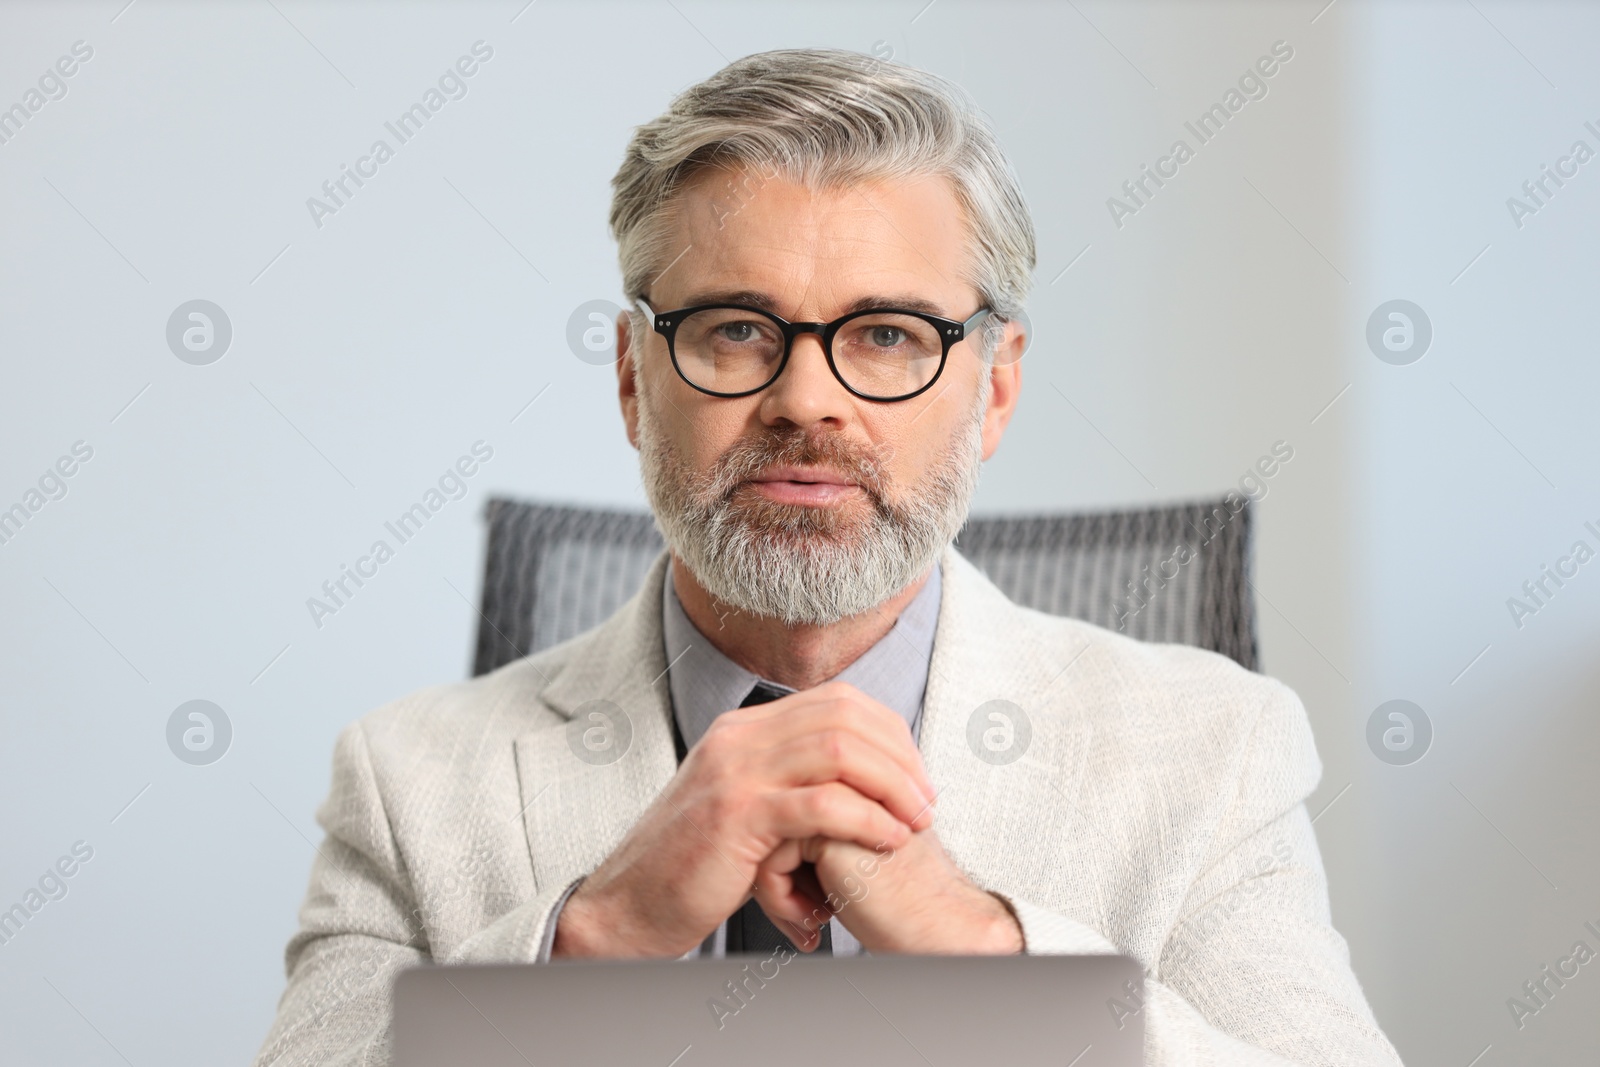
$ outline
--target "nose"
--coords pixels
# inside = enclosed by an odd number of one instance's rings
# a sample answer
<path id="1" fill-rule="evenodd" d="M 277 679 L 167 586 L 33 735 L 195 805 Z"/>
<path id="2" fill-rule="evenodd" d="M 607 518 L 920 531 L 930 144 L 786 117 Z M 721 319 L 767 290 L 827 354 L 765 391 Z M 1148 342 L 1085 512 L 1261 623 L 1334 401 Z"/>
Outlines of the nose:
<path id="1" fill-rule="evenodd" d="M 832 423 L 837 427 L 848 421 L 854 399 L 835 376 L 829 367 L 820 331 L 805 331 L 797 334 L 793 340 L 788 360 L 778 379 L 761 394 L 760 417 L 769 426 L 784 421 L 803 428 L 818 423 Z"/>

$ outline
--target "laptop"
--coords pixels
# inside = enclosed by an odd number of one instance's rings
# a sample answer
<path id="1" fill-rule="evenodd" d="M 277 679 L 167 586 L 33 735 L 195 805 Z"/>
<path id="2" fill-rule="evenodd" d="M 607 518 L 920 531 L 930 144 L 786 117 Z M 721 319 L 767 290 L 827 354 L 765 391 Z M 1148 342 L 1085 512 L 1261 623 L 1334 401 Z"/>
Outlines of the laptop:
<path id="1" fill-rule="evenodd" d="M 394 1067 L 540 1067 L 628 1065 L 632 1067 L 845 1067 L 935 1067 L 1002 1064 L 1011 1067 L 1139 1067 L 1143 1059 L 1142 968 L 1123 956 L 948 957 L 872 956 L 837 958 L 747 956 L 721 960 L 557 961 L 544 965 L 427 966 L 406 970 L 395 980 Z"/>

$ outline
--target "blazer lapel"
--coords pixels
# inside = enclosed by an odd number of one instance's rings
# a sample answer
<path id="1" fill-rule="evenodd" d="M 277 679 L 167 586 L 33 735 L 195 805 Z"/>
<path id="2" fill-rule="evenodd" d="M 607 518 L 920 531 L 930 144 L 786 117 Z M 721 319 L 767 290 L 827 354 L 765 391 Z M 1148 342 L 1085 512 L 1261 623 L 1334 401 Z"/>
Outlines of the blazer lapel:
<path id="1" fill-rule="evenodd" d="M 1082 826 L 1078 796 L 1092 729 L 1073 709 L 1073 675 L 1090 642 L 1086 637 L 1080 647 L 1061 647 L 1040 639 L 1040 627 L 951 546 L 942 557 L 943 590 L 918 743 L 938 794 L 934 828 L 951 859 L 980 885 L 999 890 L 1050 882 L 1049 857 L 1040 841 L 1071 839 Z"/>
<path id="2" fill-rule="evenodd" d="M 670 556 L 665 549 L 652 565 L 638 593 L 607 621 L 582 639 L 539 698 L 555 712 L 558 721 L 529 730 L 514 740 L 524 824 L 537 888 L 564 886 L 593 870 L 608 855 L 677 771 L 661 624 L 662 586 Z"/>

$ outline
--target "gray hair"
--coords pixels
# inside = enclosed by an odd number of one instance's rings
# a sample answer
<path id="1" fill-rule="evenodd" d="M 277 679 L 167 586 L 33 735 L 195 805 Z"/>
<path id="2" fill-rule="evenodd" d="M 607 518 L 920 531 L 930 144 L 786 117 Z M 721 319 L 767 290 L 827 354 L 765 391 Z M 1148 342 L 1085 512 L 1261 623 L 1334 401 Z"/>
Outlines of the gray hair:
<path id="1" fill-rule="evenodd" d="M 609 225 L 618 244 L 625 291 L 630 300 L 640 300 L 674 254 L 667 247 L 675 196 L 692 176 L 711 168 L 754 170 L 815 188 L 838 187 L 860 181 L 941 175 L 950 179 L 963 210 L 972 250 L 965 277 L 995 314 L 987 319 L 980 350 L 989 359 L 1007 320 L 1022 312 L 1036 261 L 1034 227 L 1019 183 L 986 118 L 962 88 L 938 76 L 906 65 L 838 49 L 785 49 L 747 55 L 680 93 L 662 116 L 636 129 L 614 181 Z M 644 325 L 641 313 L 634 310 L 636 328 Z"/>

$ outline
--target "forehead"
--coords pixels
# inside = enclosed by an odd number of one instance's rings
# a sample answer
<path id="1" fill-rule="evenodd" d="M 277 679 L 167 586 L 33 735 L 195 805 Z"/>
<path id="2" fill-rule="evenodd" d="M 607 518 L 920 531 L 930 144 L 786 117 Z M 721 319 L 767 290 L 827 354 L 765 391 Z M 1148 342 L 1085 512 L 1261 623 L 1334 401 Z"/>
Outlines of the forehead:
<path id="1" fill-rule="evenodd" d="M 788 311 L 825 314 L 868 293 L 896 293 L 923 298 L 953 315 L 973 300 L 965 269 L 969 251 L 965 216 L 951 180 L 935 175 L 865 180 L 842 186 L 815 187 L 750 168 L 735 170 L 716 168 L 695 175 L 675 199 L 662 258 L 667 267 L 650 287 L 658 307 L 679 306 L 692 293 L 737 290 L 767 292 Z"/>

